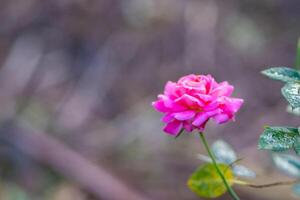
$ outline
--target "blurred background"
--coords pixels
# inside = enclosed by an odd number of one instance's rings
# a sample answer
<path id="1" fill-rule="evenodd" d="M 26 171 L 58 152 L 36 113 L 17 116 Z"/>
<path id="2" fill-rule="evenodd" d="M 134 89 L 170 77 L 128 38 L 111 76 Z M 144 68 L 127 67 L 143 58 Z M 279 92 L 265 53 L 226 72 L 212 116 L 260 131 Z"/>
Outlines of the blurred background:
<path id="1" fill-rule="evenodd" d="M 1 0 L 0 17 L 0 200 L 66 200 L 109 199 L 131 200 L 135 199 L 176 200 L 192 200 L 200 199 L 187 188 L 186 181 L 189 176 L 202 162 L 196 158 L 198 153 L 204 153 L 198 135 L 186 134 L 175 140 L 161 132 L 160 114 L 152 110 L 151 103 L 162 90 L 167 79 L 175 81 L 181 76 L 192 73 L 201 74 L 211 74 L 219 81 L 227 80 L 235 86 L 235 96 L 245 98 L 245 104 L 238 114 L 236 122 L 218 126 L 213 123 L 208 123 L 207 136 L 210 143 L 221 137 L 236 149 L 244 164 L 257 172 L 256 183 L 265 183 L 289 179 L 273 167 L 267 152 L 257 151 L 257 142 L 264 125 L 284 125 L 297 126 L 299 119 L 285 112 L 286 104 L 280 93 L 281 84 L 270 80 L 260 75 L 260 71 L 270 66 L 294 66 L 297 40 L 300 34 L 300 2 L 291 0 L 229 0 L 225 1 L 207 0 L 56 0 L 49 1 L 27 0 Z M 235 188 L 243 199 L 271 200 L 295 199 L 289 186 L 277 188 L 263 189 Z M 231 199 L 226 195 L 220 199 Z"/>

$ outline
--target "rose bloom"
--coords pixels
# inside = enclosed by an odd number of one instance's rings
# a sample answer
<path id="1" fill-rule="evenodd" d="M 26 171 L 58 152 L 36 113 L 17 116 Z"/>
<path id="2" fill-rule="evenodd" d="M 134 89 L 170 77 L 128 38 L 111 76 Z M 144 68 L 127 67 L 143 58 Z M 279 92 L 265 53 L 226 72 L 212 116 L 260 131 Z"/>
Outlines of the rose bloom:
<path id="1" fill-rule="evenodd" d="M 243 99 L 230 97 L 234 89 L 234 87 L 225 81 L 218 84 L 211 75 L 196 75 L 192 74 L 180 78 L 178 82 L 174 82 L 168 81 L 165 86 L 164 94 L 158 95 L 158 100 L 152 103 L 153 107 L 158 111 L 164 113 L 162 120 L 166 125 L 163 130 L 169 134 L 176 136 L 183 130 L 191 132 L 195 129 L 200 131 L 204 131 L 205 126 L 211 117 L 215 122 L 219 124 L 227 122 L 230 120 L 234 120 L 234 115 L 240 108 L 243 102 Z"/>

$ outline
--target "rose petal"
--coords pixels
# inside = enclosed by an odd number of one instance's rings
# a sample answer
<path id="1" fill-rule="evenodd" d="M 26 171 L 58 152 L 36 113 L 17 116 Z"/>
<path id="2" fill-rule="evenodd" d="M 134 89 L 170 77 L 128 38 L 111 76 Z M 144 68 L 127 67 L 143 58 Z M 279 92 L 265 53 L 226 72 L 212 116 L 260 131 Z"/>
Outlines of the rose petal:
<path id="1" fill-rule="evenodd" d="M 172 135 L 176 136 L 181 130 L 183 126 L 183 122 L 177 121 L 179 120 L 175 120 L 171 122 L 166 125 L 163 130 L 167 133 L 171 135 Z"/>
<path id="2" fill-rule="evenodd" d="M 166 114 L 161 120 L 163 122 L 168 123 L 174 120 L 174 118 L 172 114 L 170 113 Z"/>
<path id="3" fill-rule="evenodd" d="M 218 84 L 211 75 L 196 75 L 192 74 L 180 78 L 178 82 L 174 82 L 168 81 L 165 86 L 164 94 L 158 95 L 158 100 L 152 103 L 153 107 L 157 110 L 166 114 L 162 119 L 162 121 L 167 124 L 164 129 L 168 133 L 174 135 L 178 134 L 181 130 L 185 129 L 188 133 L 195 129 L 204 130 L 206 124 L 211 117 L 218 123 L 224 123 L 230 120 L 234 120 L 234 115 L 240 108 L 243 103 L 243 99 L 233 98 L 230 97 L 234 89 L 234 87 L 225 81 Z"/>
<path id="4" fill-rule="evenodd" d="M 219 124 L 225 123 L 226 122 L 230 120 L 230 117 L 226 114 L 219 114 L 213 117 L 214 121 L 215 121 Z"/>
<path id="5" fill-rule="evenodd" d="M 165 86 L 164 94 L 167 96 L 169 96 L 171 98 L 178 98 L 177 88 L 177 84 L 173 82 L 169 81 L 168 81 Z"/>
<path id="6" fill-rule="evenodd" d="M 179 84 L 183 84 L 181 83 L 188 81 L 193 81 L 197 80 L 197 75 L 193 74 L 189 74 L 191 75 L 188 75 L 181 77 L 178 81 Z"/>
<path id="7" fill-rule="evenodd" d="M 164 95 L 158 95 L 159 100 L 152 102 L 152 105 L 157 111 L 162 112 L 177 112 L 186 110 L 186 107 L 183 106 L 177 103 L 176 103 L 171 99 L 168 96 Z"/>
<path id="8" fill-rule="evenodd" d="M 200 126 L 208 120 L 208 115 L 204 112 L 202 113 L 197 114 L 197 117 L 196 115 L 194 122 L 193 120 L 192 125 L 197 126 L 195 127 L 199 127 Z"/>
<path id="9" fill-rule="evenodd" d="M 219 113 L 219 110 L 215 110 L 207 112 L 202 112 L 198 114 L 197 115 L 195 118 L 195 119 L 192 124 L 197 127 L 199 127 L 207 122 L 209 118 L 214 116 L 215 115 Z"/>
<path id="10" fill-rule="evenodd" d="M 235 88 L 231 85 L 228 85 L 230 84 L 226 81 L 223 82 L 218 85 L 218 87 L 214 88 L 210 94 L 216 96 L 230 96 L 232 93 L 234 89 Z"/>
<path id="11" fill-rule="evenodd" d="M 209 94 L 214 87 L 216 83 L 214 79 L 211 75 L 207 74 L 209 75 L 204 76 L 206 75 L 200 75 L 201 78 L 205 84 L 206 92 L 206 94 Z"/>
<path id="12" fill-rule="evenodd" d="M 159 96 L 158 94 L 158 98 L 162 101 L 163 101 L 163 102 L 165 106 L 165 107 L 170 108 L 172 108 L 173 104 L 174 106 L 174 101 L 167 96 L 165 95 L 160 94 Z"/>
<path id="13" fill-rule="evenodd" d="M 244 101 L 243 99 L 235 98 L 230 98 L 230 107 L 233 112 L 237 112 L 240 108 Z"/>
<path id="14" fill-rule="evenodd" d="M 196 97 L 202 101 L 202 102 L 207 103 L 213 100 L 214 99 L 211 95 L 203 94 L 197 93 L 199 94 L 195 94 Z"/>
<path id="15" fill-rule="evenodd" d="M 219 102 L 215 101 L 213 101 L 209 103 L 204 107 L 203 106 L 203 110 L 207 111 L 211 111 L 217 109 L 218 109 L 219 105 Z"/>
<path id="16" fill-rule="evenodd" d="M 183 125 L 183 128 L 188 132 L 192 132 L 194 128 L 194 126 L 190 123 L 192 122 L 187 122 L 185 121 Z"/>
<path id="17" fill-rule="evenodd" d="M 195 116 L 195 113 L 196 115 L 195 111 L 191 110 L 187 110 L 189 111 L 185 111 L 176 113 L 173 114 L 174 118 L 176 118 L 178 120 L 183 121 L 191 119 Z"/>
<path id="18" fill-rule="evenodd" d="M 152 105 L 157 111 L 162 112 L 168 112 L 169 110 L 169 108 L 166 108 L 163 101 L 161 100 L 157 100 L 159 101 L 152 102 Z"/>
<path id="19" fill-rule="evenodd" d="M 233 98 L 222 96 L 218 98 L 217 102 L 219 102 L 220 106 L 218 106 L 224 110 L 224 112 L 232 113 L 233 114 L 239 110 L 244 101 L 245 100 L 237 98 Z"/>
<path id="20" fill-rule="evenodd" d="M 194 97 L 190 95 L 186 94 L 185 94 L 179 98 L 175 100 L 175 102 L 182 105 L 186 105 L 188 107 L 196 108 L 200 108 L 205 105 L 201 102 L 201 101 Z"/>

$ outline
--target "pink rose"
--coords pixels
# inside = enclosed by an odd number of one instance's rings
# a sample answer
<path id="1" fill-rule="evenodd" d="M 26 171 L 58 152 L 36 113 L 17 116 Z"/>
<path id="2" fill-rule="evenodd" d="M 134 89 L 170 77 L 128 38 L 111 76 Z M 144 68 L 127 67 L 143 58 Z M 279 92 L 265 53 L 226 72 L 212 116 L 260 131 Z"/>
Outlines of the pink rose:
<path id="1" fill-rule="evenodd" d="M 235 88 L 227 82 L 217 83 L 211 75 L 196 75 L 192 74 L 180 78 L 178 82 L 174 82 L 168 81 L 165 87 L 164 94 L 158 95 L 158 100 L 152 103 L 153 107 L 160 112 L 165 114 L 162 120 L 167 125 L 163 128 L 165 132 L 175 136 L 179 134 L 184 128 L 187 132 L 191 132 L 195 129 L 203 131 L 207 122 L 211 118 L 219 124 L 224 123 L 230 120 L 234 120 L 234 115 L 240 108 L 243 102 L 243 99 L 229 97 Z"/>

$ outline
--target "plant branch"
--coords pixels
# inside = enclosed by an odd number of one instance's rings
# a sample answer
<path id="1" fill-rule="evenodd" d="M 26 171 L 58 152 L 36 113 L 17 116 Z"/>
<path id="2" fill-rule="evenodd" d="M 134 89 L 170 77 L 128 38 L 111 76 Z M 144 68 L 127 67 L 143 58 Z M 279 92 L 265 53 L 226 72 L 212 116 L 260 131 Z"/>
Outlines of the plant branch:
<path id="1" fill-rule="evenodd" d="M 245 185 L 253 188 L 265 188 L 277 186 L 291 185 L 299 182 L 299 180 L 294 180 L 294 181 L 278 182 L 276 182 L 268 184 L 259 185 L 251 184 L 250 184 Z"/>
<path id="2" fill-rule="evenodd" d="M 126 186 L 122 181 L 112 175 L 104 168 L 91 162 L 79 154 L 62 143 L 53 138 L 46 133 L 41 133 L 30 128 L 21 127 L 15 122 L 4 122 L 2 127 L 0 129 L 0 141 L 3 141 L 8 144 L 17 149 L 32 159 L 36 162 L 50 167 L 58 173 L 72 181 L 73 181 L 88 192 L 92 194 L 98 199 L 118 200 L 123 198 L 133 200 L 146 200 L 148 198 Z"/>
<path id="3" fill-rule="evenodd" d="M 221 171 L 218 166 L 215 158 L 212 152 L 211 151 L 209 146 L 205 138 L 204 133 L 200 132 L 200 137 L 210 157 L 214 166 L 215 166 L 217 172 L 221 178 L 230 195 L 231 195 L 234 200 L 240 200 L 240 199 L 228 183 L 226 179 Z"/>
<path id="4" fill-rule="evenodd" d="M 266 184 L 260 184 L 262 185 L 254 184 L 238 180 L 234 180 L 233 183 L 246 186 L 254 188 L 266 188 L 278 186 L 293 185 L 291 184 L 299 183 L 300 181 L 300 180 L 285 181 L 277 182 Z"/>

